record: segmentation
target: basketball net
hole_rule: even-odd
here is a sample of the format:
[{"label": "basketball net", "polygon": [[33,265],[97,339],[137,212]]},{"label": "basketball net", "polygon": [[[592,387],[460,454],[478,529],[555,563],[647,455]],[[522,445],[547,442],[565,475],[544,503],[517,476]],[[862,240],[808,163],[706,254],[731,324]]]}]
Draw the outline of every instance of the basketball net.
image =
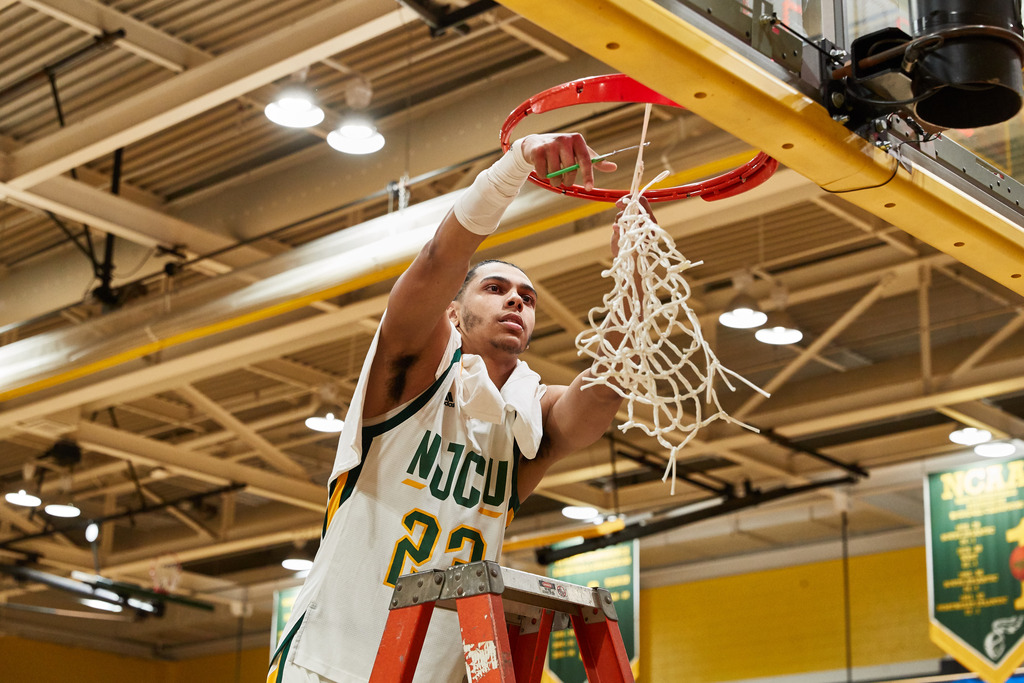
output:
[{"label": "basketball net", "polygon": [[[647,104],[639,154],[628,201],[619,220],[618,252],[610,269],[603,271],[601,276],[612,280],[614,286],[603,298],[603,305],[589,310],[590,328],[576,337],[578,355],[592,358],[590,376],[584,378],[584,386],[605,385],[625,399],[628,419],[618,427],[623,432],[636,427],[671,451],[662,481],[672,475],[671,494],[675,493],[676,457],[701,428],[718,419],[755,431],[759,430],[732,417],[721,407],[714,383],[718,378],[731,391],[736,391],[729,378],[738,380],[768,398],[768,393],[722,365],[703,336],[698,317],[688,303],[692,291],[682,273],[703,263],[690,261],[677,250],[673,238],[653,220],[641,203],[642,193],[668,175],[665,171],[640,190],[639,185],[643,172],[642,157],[651,107]],[[634,411],[637,404],[653,407],[652,425],[636,421]],[[682,441],[674,444],[665,437],[671,433],[682,433]]]},{"label": "basketball net", "polygon": [[151,562],[149,572],[154,592],[166,594],[173,593],[178,586],[182,575],[182,567],[176,556],[159,556]]}]

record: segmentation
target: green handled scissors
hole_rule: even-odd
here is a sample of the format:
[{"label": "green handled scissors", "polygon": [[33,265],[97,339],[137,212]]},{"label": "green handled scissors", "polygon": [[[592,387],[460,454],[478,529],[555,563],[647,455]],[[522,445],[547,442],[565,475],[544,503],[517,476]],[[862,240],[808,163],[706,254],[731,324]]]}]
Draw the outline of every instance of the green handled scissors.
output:
[{"label": "green handled scissors", "polygon": [[[641,145],[637,144],[629,147],[623,148],[599,155],[591,159],[592,163],[605,159],[613,155],[626,151],[639,148]],[[569,172],[574,171],[579,169],[579,162],[565,168],[549,173],[545,177],[548,179],[562,175]],[[644,146],[649,145],[651,142],[644,142]]]}]

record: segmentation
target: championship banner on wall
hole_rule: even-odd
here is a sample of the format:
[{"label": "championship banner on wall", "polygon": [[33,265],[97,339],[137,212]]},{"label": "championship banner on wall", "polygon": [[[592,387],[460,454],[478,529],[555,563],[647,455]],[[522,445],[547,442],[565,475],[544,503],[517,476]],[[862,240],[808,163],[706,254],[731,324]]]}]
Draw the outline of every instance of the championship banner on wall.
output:
[{"label": "championship banner on wall", "polygon": [[301,588],[300,585],[274,591],[271,638],[271,645],[270,649],[271,655],[275,652],[289,620],[295,600]]},{"label": "championship banner on wall", "polygon": [[1004,683],[1024,659],[1024,513],[1024,459],[998,462],[975,463],[947,471],[929,474],[925,482],[930,634],[932,641],[988,683]]},{"label": "championship banner on wall", "polygon": [[[613,600],[626,653],[635,679],[638,675],[639,635],[638,600],[638,540],[628,542],[577,555],[552,563],[548,568],[548,575],[552,578],[584,586],[605,588],[609,591]],[[578,649],[575,635],[571,627],[566,630],[552,631],[547,656],[542,683],[586,683],[587,677]]]}]

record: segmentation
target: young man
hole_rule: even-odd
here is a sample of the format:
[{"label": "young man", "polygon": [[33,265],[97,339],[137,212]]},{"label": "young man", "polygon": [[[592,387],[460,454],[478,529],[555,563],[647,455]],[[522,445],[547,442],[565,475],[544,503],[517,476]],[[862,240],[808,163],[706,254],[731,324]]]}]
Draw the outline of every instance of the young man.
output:
[{"label": "young man", "polygon": [[[582,374],[569,386],[545,386],[518,356],[527,348],[534,329],[537,295],[529,277],[517,267],[500,261],[485,261],[470,270],[470,259],[534,169],[540,175],[578,163],[583,185],[593,187],[593,169],[614,170],[612,162],[591,165],[592,152],[579,134],[533,135],[519,141],[465,192],[391,292],[388,307],[365,361],[340,441],[321,546],[274,659],[269,680],[285,683],[333,681],[343,683],[368,680],[382,635],[395,580],[403,574],[499,557],[505,526],[554,461],[597,440],[606,431],[620,405],[620,397],[603,385],[582,390]],[[435,610],[414,680],[431,682],[462,681],[465,670],[456,613]],[[574,183],[576,171],[561,175],[563,185]]]}]

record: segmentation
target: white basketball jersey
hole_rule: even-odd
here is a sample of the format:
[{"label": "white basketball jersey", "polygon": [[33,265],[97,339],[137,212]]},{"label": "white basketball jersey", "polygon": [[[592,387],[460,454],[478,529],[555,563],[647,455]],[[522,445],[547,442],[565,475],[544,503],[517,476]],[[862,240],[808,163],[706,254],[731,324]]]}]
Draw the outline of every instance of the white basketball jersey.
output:
[{"label": "white basketball jersey", "polygon": [[[284,658],[338,682],[365,681],[369,677],[385,625],[395,580],[403,574],[499,557],[505,527],[519,505],[516,489],[518,446],[514,442],[512,423],[517,412],[507,410],[499,424],[469,417],[461,398],[476,393],[471,384],[489,380],[486,375],[464,373],[455,331],[435,383],[414,400],[361,427],[362,462],[333,480],[324,533],[316,561],[297,600],[287,632]],[[414,680],[427,682],[462,681],[465,670],[456,612],[435,609]],[[521,362],[521,371],[531,374],[536,398],[544,392],[538,378]]]}]

